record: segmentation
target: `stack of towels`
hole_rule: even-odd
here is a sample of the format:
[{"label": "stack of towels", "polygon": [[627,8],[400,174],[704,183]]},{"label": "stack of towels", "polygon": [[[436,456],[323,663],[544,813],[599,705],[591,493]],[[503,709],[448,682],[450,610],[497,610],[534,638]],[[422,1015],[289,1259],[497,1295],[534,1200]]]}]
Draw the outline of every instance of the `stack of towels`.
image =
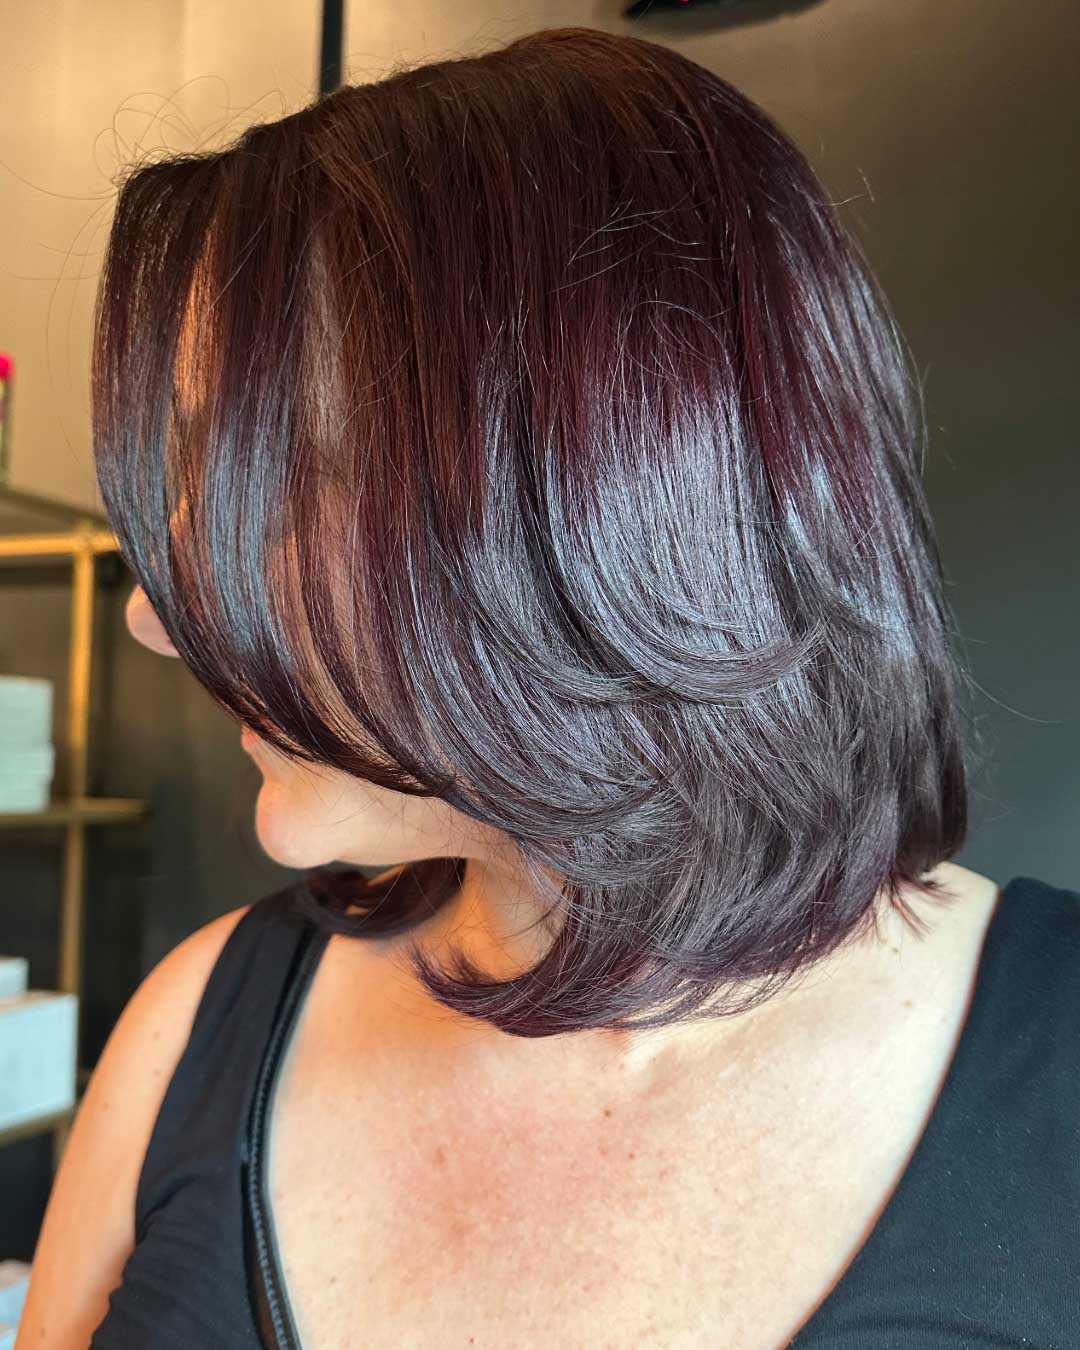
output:
[{"label": "stack of towels", "polygon": [[[75,1101],[78,998],[72,993],[28,989],[28,963],[24,957],[0,955],[0,1132],[70,1108]],[[47,806],[53,770],[53,747],[51,743],[52,684],[45,680],[0,676],[0,812],[30,812]]]},{"label": "stack of towels", "polygon": [[27,989],[28,963],[25,957],[0,955],[0,1131],[70,1108],[75,1101],[76,1071],[77,998],[74,994],[48,990]]},{"label": "stack of towels", "polygon": [[0,675],[0,812],[29,812],[44,809],[48,803],[55,762],[54,746],[51,741],[53,689],[50,680]]}]

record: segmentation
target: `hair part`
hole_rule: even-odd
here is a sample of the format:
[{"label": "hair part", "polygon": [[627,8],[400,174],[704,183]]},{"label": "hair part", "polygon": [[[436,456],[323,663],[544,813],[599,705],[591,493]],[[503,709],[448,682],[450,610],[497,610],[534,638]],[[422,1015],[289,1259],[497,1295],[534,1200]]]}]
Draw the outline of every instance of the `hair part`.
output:
[{"label": "hair part", "polygon": [[[250,128],[226,149],[140,164],[122,181],[97,304],[93,439],[101,491],[123,552],[182,658],[219,704],[281,750],[406,794],[434,796],[510,837],[557,924],[550,950],[530,971],[498,981],[460,960],[438,969],[415,950],[416,973],[439,1002],[521,1036],[604,1027],[632,1029],[745,1010],[873,923],[880,891],[919,926],[900,889],[948,898],[925,874],[960,850],[967,829],[963,679],[921,475],[927,434],[921,387],[886,298],[804,157],[763,111],[721,78],[669,48],[583,27],[538,31],[482,55],[399,70],[377,83],[342,88],[284,119]],[[300,887],[305,910],[327,929],[364,936],[406,931],[458,892],[462,859],[427,859],[374,887],[360,871],[314,870]]]}]

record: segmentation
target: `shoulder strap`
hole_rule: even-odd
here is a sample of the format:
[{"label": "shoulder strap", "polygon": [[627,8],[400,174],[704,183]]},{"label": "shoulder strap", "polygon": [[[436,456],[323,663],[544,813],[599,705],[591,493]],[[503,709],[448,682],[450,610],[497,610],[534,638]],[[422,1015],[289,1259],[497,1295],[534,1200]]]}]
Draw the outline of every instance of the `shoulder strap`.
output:
[{"label": "shoulder strap", "polygon": [[1020,875],[1007,883],[987,935],[967,1020],[936,1105],[907,1168],[866,1243],[833,1292],[792,1344],[810,1350],[849,1336],[863,1350],[895,1344],[896,1328],[909,1327],[912,1345],[1026,1345],[1057,1349],[1075,1341],[1075,1290],[1080,1284],[1080,1257],[1076,1217],[1080,1209],[1080,894]]},{"label": "shoulder strap", "polygon": [[1080,1159],[1076,1136],[1080,1126],[1080,894],[1022,875],[1007,885],[984,952],[984,966],[974,995],[968,1031],[963,1038],[952,1077],[949,1109],[943,1116],[943,1131],[960,1156],[953,1163],[962,1168],[976,1140],[997,1158],[1007,1175],[986,1176],[988,1189],[1000,1188],[1003,1203],[1022,1173],[1045,1176],[1049,1158],[1066,1150],[1074,1174]]},{"label": "shoulder strap", "polygon": [[297,909],[293,884],[254,903],[237,923],[222,948],[202,994],[187,1043],[168,1086],[151,1135],[136,1191],[136,1242],[140,1241],[150,1217],[192,1173],[227,1175],[244,1155],[246,1131],[256,1082],[299,949],[314,930]]},{"label": "shoulder strap", "polygon": [[309,924],[300,941],[296,944],[287,977],[283,983],[266,1050],[254,1088],[244,1141],[242,1174],[245,1277],[261,1344],[271,1350],[299,1350],[300,1340],[288,1298],[271,1215],[266,1171],[267,1121],[280,1067],[295,1023],[329,936]]}]

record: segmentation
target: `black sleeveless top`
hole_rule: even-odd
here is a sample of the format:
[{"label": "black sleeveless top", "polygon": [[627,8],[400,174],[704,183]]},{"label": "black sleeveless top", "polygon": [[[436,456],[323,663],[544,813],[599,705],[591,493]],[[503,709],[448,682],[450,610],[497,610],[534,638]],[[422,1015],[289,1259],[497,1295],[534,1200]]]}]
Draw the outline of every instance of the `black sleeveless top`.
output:
[{"label": "black sleeveless top", "polygon": [[[798,1350],[971,1350],[975,1347],[1075,1350],[1080,1346],[1080,894],[1022,876],[1008,882],[988,929],[971,1004],[940,1094],[906,1169],[869,1237],[838,1282],[790,1344]],[[264,1190],[264,1134],[270,1097],[288,1036],[327,940],[297,910],[288,887],[254,904],[234,927],[208,980],[187,1046],[168,1088],[149,1143],[136,1195],[135,1244],[89,1350],[301,1350],[284,1287]],[[352,1344],[366,1344],[362,1322]]]}]

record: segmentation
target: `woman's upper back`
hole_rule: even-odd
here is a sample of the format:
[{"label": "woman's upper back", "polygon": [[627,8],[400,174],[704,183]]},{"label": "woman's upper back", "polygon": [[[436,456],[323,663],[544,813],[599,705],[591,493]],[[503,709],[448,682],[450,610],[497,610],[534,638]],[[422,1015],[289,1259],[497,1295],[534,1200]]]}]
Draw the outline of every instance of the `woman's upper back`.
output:
[{"label": "woman's upper back", "polygon": [[[841,1278],[792,1342],[800,1347],[965,1347],[975,1343],[1065,1347],[1076,1331],[1069,1292],[1080,1269],[1080,896],[1019,876],[1006,887],[983,948],[975,996],[936,1106],[896,1189],[850,1263],[832,1248],[884,1161],[863,1163],[873,1147],[851,1150],[841,1171],[824,1138],[784,1166],[742,1166],[723,1115],[739,1081],[717,1084],[716,1136],[708,1148],[675,1150],[682,1137],[703,1138],[711,1119],[708,1092],[694,1098],[700,1129],[669,1132],[643,1119],[601,1125],[596,1154],[581,1158],[577,1186],[572,1157],[536,1103],[521,1103],[519,1136],[455,1149],[460,1123],[438,1115],[450,1100],[401,1071],[376,1070],[359,1096],[349,1082],[340,1103],[284,1099],[273,1137],[286,1183],[267,1196],[268,1109],[294,1024],[326,943],[295,913],[287,890],[253,905],[233,927],[205,988],[187,1045],[162,1103],[138,1182],[133,1249],[92,1343],[93,1350],[200,1345],[225,1350],[299,1344],[289,1295],[308,1350],[335,1344],[478,1344],[520,1344],[563,1343],[575,1327],[584,1343],[597,1343],[591,1308],[612,1345],[780,1344],[764,1324],[762,1278],[740,1281],[745,1269],[769,1272],[780,1329],[787,1287],[828,1290],[830,1261]],[[887,1101],[889,1089],[847,1096],[839,1082],[820,1085],[838,1098],[837,1128],[872,1142],[879,1132],[870,1102],[866,1118],[848,1119],[867,1096]],[[296,1135],[314,1128],[332,1145],[299,1148]],[[351,1322],[329,1321],[332,1307],[352,1307]]]}]

